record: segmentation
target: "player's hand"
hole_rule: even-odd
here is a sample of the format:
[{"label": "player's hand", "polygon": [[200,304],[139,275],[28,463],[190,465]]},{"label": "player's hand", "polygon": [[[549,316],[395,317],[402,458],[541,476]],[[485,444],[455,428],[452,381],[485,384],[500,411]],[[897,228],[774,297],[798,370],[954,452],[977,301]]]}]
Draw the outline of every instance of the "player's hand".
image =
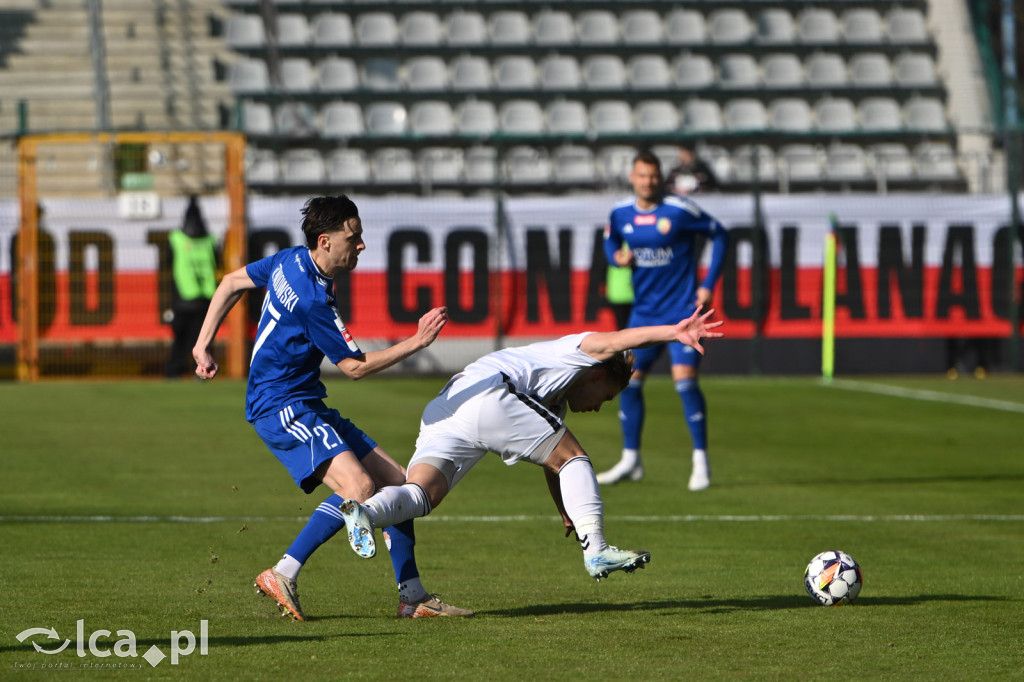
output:
[{"label": "player's hand", "polygon": [[437,337],[449,319],[447,307],[442,306],[429,311],[420,318],[417,335],[422,347],[429,346]]},{"label": "player's hand", "polygon": [[629,248],[624,246],[624,247],[618,250],[614,254],[614,264],[619,267],[629,267],[633,265],[634,261],[634,257],[633,253]]},{"label": "player's hand", "polygon": [[211,354],[205,350],[201,351],[193,350],[193,356],[197,366],[195,372],[199,378],[205,380],[214,378],[217,374],[219,370],[219,366]]},{"label": "player's hand", "polygon": [[724,324],[724,321],[708,322],[709,318],[715,313],[714,309],[710,309],[701,315],[702,307],[699,306],[689,318],[678,323],[675,330],[677,340],[692,347],[703,355],[704,350],[700,342],[700,338],[717,338],[724,337],[723,333],[709,331]]}]

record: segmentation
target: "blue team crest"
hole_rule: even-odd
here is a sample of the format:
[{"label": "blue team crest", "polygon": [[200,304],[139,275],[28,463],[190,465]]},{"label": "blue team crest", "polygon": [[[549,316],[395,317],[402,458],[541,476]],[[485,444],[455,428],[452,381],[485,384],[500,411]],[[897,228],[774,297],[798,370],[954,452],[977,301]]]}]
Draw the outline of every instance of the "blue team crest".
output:
[{"label": "blue team crest", "polygon": [[659,233],[664,234],[668,234],[671,230],[671,221],[668,217],[663,217],[658,219],[656,227]]}]

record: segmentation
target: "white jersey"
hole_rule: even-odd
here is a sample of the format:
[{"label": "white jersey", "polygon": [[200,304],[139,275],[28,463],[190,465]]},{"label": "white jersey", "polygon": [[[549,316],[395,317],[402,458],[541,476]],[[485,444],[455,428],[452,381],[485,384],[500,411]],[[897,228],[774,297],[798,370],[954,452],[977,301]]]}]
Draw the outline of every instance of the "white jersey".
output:
[{"label": "white jersey", "polygon": [[493,352],[467,366],[460,375],[473,379],[479,379],[489,376],[504,375],[516,390],[533,398],[563,419],[567,410],[564,398],[565,391],[583,370],[600,362],[579,349],[583,338],[593,332],[585,332],[566,336],[553,340]]}]

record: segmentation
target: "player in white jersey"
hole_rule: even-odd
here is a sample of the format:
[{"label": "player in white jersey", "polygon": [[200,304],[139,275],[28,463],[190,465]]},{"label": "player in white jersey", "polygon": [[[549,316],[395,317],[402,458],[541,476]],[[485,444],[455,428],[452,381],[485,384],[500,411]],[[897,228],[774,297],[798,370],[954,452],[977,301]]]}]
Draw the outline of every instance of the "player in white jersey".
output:
[{"label": "player in white jersey", "polygon": [[340,508],[349,529],[350,543],[358,555],[369,558],[375,554],[374,529],[428,514],[488,451],[498,454],[508,466],[524,460],[544,467],[551,493],[568,533],[574,530],[583,549],[585,567],[590,576],[598,580],[617,570],[631,572],[649,562],[650,552],[621,550],[606,543],[603,530],[603,504],[594,470],[586,453],[563,422],[567,412],[597,411],[628,385],[633,363],[631,349],[677,340],[704,354],[699,339],[723,336],[711,331],[723,322],[706,322],[714,311],[699,311],[674,325],[639,327],[613,332],[588,332],[490,353],[455,375],[423,412],[419,436],[404,485],[384,488],[362,503],[347,499]]}]

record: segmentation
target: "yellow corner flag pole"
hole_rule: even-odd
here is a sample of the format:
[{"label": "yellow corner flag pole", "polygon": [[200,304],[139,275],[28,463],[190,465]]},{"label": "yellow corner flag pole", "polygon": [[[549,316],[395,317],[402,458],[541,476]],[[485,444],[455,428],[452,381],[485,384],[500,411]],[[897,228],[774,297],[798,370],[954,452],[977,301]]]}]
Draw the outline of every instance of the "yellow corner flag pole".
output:
[{"label": "yellow corner flag pole", "polygon": [[833,379],[834,369],[835,293],[836,281],[837,221],[835,214],[829,213],[829,230],[826,235],[823,274],[822,321],[822,377],[828,383]]}]

